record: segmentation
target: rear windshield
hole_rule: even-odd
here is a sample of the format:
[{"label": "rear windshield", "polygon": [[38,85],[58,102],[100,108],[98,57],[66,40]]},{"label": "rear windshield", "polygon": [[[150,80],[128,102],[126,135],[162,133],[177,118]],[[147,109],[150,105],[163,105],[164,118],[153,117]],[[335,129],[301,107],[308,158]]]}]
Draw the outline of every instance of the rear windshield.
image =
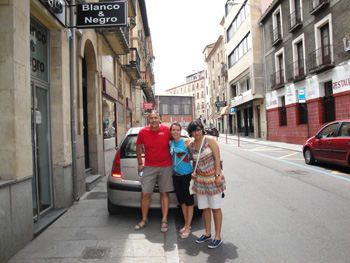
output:
[{"label": "rear windshield", "polygon": [[[120,151],[120,158],[136,158],[136,143],[137,135],[131,135],[127,137],[126,137],[122,144]],[[142,146],[142,156],[144,156],[144,150]]]}]

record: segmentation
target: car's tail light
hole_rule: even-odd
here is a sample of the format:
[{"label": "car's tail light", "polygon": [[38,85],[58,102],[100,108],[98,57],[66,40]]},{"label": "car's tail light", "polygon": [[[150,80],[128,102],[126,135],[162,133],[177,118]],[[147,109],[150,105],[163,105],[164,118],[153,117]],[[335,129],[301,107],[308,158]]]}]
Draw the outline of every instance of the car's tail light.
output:
[{"label": "car's tail light", "polygon": [[113,164],[111,176],[117,178],[122,178],[122,176],[120,166],[120,149],[117,153]]}]

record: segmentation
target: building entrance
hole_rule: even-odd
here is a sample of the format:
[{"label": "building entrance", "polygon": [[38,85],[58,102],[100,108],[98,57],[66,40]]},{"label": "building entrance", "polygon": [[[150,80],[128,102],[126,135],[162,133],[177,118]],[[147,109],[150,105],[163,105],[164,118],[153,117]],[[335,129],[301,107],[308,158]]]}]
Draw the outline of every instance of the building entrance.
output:
[{"label": "building entrance", "polygon": [[53,205],[52,190],[51,145],[50,120],[49,94],[48,85],[37,81],[32,81],[31,85],[32,91],[32,105],[31,109],[32,115],[31,119],[32,125],[32,141],[33,163],[32,193],[33,207],[33,215],[35,220],[38,221],[42,215],[52,209]]}]

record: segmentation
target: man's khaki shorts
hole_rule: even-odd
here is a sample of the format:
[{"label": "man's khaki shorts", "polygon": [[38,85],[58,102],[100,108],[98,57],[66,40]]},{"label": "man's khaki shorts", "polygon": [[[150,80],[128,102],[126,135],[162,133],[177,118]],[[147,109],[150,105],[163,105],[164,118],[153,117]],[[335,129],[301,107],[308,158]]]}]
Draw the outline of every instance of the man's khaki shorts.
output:
[{"label": "man's khaki shorts", "polygon": [[173,181],[172,179],[173,171],[173,167],[171,164],[170,166],[162,167],[144,166],[143,171],[143,175],[141,179],[142,192],[145,193],[153,193],[153,191],[157,181],[158,181],[159,188],[160,192],[170,192],[174,191]]}]

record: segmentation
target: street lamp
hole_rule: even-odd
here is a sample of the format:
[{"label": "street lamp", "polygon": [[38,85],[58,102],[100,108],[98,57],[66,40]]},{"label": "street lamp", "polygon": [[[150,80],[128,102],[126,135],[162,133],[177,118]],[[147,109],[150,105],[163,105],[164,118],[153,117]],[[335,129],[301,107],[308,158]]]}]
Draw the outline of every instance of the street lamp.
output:
[{"label": "street lamp", "polygon": [[262,10],[258,5],[254,4],[245,3],[241,3],[230,1],[228,1],[227,4],[232,6],[237,5],[247,5],[257,8],[259,10],[260,14],[262,14]]}]

